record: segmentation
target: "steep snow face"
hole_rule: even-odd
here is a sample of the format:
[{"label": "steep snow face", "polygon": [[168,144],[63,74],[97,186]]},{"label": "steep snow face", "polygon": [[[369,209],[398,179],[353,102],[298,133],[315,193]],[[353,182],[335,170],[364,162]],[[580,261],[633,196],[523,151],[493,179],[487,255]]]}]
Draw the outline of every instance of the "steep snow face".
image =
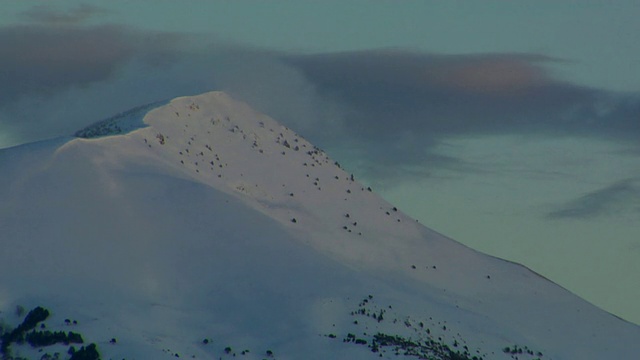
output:
[{"label": "steep snow face", "polygon": [[[151,127],[145,138],[163,160],[181,167],[186,174],[220,190],[233,194],[292,230],[302,229],[307,243],[337,256],[357,261],[363,265],[374,263],[377,268],[393,263],[386,260],[392,247],[397,249],[389,239],[420,239],[423,228],[357,182],[322,151],[289,129],[282,126],[269,117],[256,113],[244,104],[235,101],[222,93],[212,93],[198,97],[176,99],[170,105],[153,111],[144,119]],[[360,250],[366,243],[372,252],[363,255]]]},{"label": "steep snow face", "polygon": [[[163,358],[176,356],[225,357],[225,346],[252,348],[246,358],[264,358],[265,349],[273,349],[280,358],[323,358],[368,359],[380,356],[363,346],[341,341],[351,333],[369,341],[378,332],[425,340],[431,336],[450,345],[457,344],[486,359],[512,358],[500,349],[517,344],[535,349],[551,359],[596,359],[637,356],[640,329],[603,312],[525,268],[475,252],[420,225],[362,185],[323,152],[285,126],[218,91],[197,96],[179,98],[149,111],[139,123],[144,110],[130,113],[128,122],[139,124],[116,136],[54,141],[0,151],[0,230],[4,252],[0,252],[0,310],[6,311],[19,303],[29,306],[44,302],[60,313],[81,316],[80,327],[97,340],[107,357]],[[111,337],[120,339],[117,346],[107,344]],[[202,338],[212,339],[211,344],[203,345]]]}]

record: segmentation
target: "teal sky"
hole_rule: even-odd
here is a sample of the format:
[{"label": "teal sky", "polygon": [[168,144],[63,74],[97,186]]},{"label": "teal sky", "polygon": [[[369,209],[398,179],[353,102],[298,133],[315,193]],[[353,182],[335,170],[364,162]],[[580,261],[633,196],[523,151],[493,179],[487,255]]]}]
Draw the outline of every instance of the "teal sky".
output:
[{"label": "teal sky", "polygon": [[[313,1],[174,1],[170,0],[142,1],[65,1],[58,9],[77,10],[79,6],[94,5],[100,7],[100,11],[86,14],[86,23],[118,23],[141,28],[161,31],[199,33],[225,40],[272,49],[302,52],[327,52],[388,47],[412,49],[430,52],[459,54],[497,52],[518,52],[544,54],[563,61],[555,65],[558,76],[581,84],[621,91],[640,91],[640,76],[628,76],[631,72],[640,70],[640,48],[637,44],[637,35],[640,31],[640,2],[633,0],[620,0],[609,2],[595,0],[567,1],[544,0],[532,1]],[[1,1],[0,24],[11,24],[26,20],[20,14],[37,6],[50,6],[51,1]]]},{"label": "teal sky", "polygon": [[640,324],[639,289],[636,276],[640,271],[640,122],[640,0],[520,1],[174,1],[0,1],[0,114],[0,148],[67,134],[96,121],[141,104],[213,90],[224,90],[288,125],[322,147],[376,191],[426,225],[483,252],[520,262],[616,315]]}]

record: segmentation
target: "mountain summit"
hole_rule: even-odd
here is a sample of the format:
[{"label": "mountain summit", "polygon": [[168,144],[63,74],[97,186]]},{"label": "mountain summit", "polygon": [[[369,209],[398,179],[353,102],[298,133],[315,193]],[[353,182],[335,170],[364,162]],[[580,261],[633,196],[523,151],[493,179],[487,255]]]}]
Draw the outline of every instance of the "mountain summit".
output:
[{"label": "mountain summit", "polygon": [[[52,310],[44,328],[60,331],[81,331],[86,341],[96,343],[103,359],[223,358],[264,359],[397,359],[629,359],[640,355],[640,328],[606,313],[524,267],[474,251],[419,224],[363,185],[324,152],[291,130],[218,91],[137,108],[79,131],[77,137],[56,139],[0,151],[0,320],[0,334],[18,326],[22,318],[12,309],[44,306]],[[35,347],[15,342],[12,353],[36,360],[44,356]],[[44,351],[66,353],[68,346],[59,343]]]}]

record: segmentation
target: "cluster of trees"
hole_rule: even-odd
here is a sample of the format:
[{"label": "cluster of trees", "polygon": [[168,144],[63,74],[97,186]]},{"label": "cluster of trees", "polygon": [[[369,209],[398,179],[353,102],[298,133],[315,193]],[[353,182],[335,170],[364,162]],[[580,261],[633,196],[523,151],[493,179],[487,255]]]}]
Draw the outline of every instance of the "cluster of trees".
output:
[{"label": "cluster of trees", "polygon": [[60,343],[67,345],[74,343],[80,344],[84,342],[81,335],[74,332],[70,332],[66,333],[62,331],[50,332],[52,331],[36,331],[34,330],[26,334],[25,339],[32,347],[39,347],[48,346]]},{"label": "cluster of trees", "polygon": [[403,354],[406,356],[415,356],[422,359],[447,360],[483,360],[483,358],[478,356],[472,356],[466,351],[462,353],[451,349],[445,344],[440,341],[436,341],[432,339],[423,340],[422,342],[413,340],[397,335],[390,335],[382,333],[376,333],[373,338],[372,344],[370,348],[372,352],[379,352],[382,347],[393,347],[396,355]]},{"label": "cluster of trees", "polygon": [[85,347],[81,347],[78,351],[72,351],[70,360],[100,360],[100,356],[96,346],[94,343],[92,343]]},{"label": "cluster of trees", "polygon": [[0,346],[0,355],[1,353],[4,359],[10,357],[10,347],[12,343],[23,343],[25,339],[25,334],[26,332],[35,328],[39,322],[46,320],[50,314],[48,310],[39,306],[29,312],[21,324],[14,329],[3,334],[0,338],[1,343]]},{"label": "cluster of trees", "polygon": [[[79,344],[84,342],[81,335],[75,332],[51,331],[46,330],[40,331],[35,330],[37,325],[48,318],[50,314],[48,310],[42,307],[38,306],[28,313],[22,323],[12,330],[8,331],[0,330],[0,354],[2,359],[12,359],[10,346],[13,343],[23,344],[25,341],[33,347],[37,348],[61,343],[67,345],[74,343]],[[96,345],[93,343],[85,347],[84,346],[77,350],[72,346],[69,348],[70,360],[101,360]],[[43,323],[42,328],[45,328]]]},{"label": "cluster of trees", "polygon": [[29,312],[21,324],[15,329],[14,328],[14,332],[23,332],[23,333],[36,327],[38,323],[44,321],[49,317],[50,313],[48,310],[42,307],[38,306],[30,311]]},{"label": "cluster of trees", "polygon": [[524,346],[524,348],[517,345],[512,346],[514,347],[507,347],[503,348],[503,352],[509,354],[527,354],[531,356],[535,355],[539,357],[543,356],[542,352],[536,351],[534,353],[534,350],[530,349],[526,346]]}]

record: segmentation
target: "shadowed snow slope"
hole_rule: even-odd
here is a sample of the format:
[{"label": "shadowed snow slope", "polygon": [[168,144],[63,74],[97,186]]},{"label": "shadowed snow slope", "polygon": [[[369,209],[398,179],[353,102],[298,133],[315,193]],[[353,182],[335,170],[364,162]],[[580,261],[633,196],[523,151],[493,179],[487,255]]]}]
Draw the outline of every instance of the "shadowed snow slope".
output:
[{"label": "shadowed snow slope", "polygon": [[[450,359],[454,351],[464,358],[505,359],[611,359],[636,358],[640,352],[640,328],[612,316],[523,267],[481,254],[422,226],[363,186],[320,150],[289,129],[218,91],[196,96],[179,98],[149,111],[144,118],[145,127],[133,128],[128,133],[92,139],[59,139],[0,150],[0,317],[14,326],[19,320],[11,311],[19,304],[28,307],[44,305],[54,312],[46,327],[65,330],[64,317],[74,317],[88,342],[96,342],[104,358],[155,359],[182,357],[262,359],[270,355],[279,359],[357,359],[396,358],[394,347],[384,347],[382,334],[407,340],[397,353],[415,358],[418,350],[437,359]],[[452,352],[430,350],[419,342],[447,345]],[[518,354],[503,353],[503,347],[531,349]],[[17,348],[28,356],[30,348]]]}]

